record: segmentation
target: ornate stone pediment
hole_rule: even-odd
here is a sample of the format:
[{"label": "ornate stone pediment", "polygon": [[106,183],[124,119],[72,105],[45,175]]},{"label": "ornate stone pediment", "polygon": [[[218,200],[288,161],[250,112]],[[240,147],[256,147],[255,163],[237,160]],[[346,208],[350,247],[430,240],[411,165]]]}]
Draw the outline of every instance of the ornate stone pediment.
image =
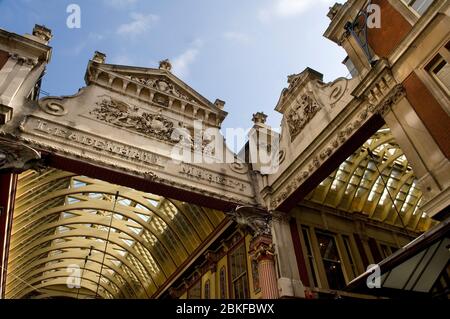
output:
[{"label": "ornate stone pediment", "polygon": [[208,126],[220,127],[227,114],[223,109],[224,102],[218,100],[214,103],[212,103],[170,72],[171,66],[168,60],[161,61],[159,69],[134,67],[114,65],[104,63],[106,57],[103,54],[101,58],[95,58],[90,61],[86,75],[86,81],[88,85],[93,84],[124,94],[128,96],[181,115],[192,120],[201,120]]}]

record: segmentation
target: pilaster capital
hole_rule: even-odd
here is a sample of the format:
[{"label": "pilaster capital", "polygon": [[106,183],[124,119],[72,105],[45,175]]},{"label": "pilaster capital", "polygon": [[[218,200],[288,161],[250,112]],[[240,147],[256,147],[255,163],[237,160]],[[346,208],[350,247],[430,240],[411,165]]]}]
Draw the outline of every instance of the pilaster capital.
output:
[{"label": "pilaster capital", "polygon": [[376,113],[382,116],[384,116],[391,110],[392,106],[398,103],[402,98],[406,96],[406,91],[403,85],[401,84],[396,84],[398,85],[394,86],[384,99],[379,103],[377,104],[373,104],[369,107],[369,111],[373,112],[371,113]]},{"label": "pilaster capital", "polygon": [[282,212],[278,211],[272,211],[270,212],[272,219],[273,222],[284,223],[289,223],[291,219],[291,216],[287,213]]},{"label": "pilaster capital", "polygon": [[251,257],[258,262],[262,260],[273,260],[275,254],[275,250],[274,245],[272,241],[272,237],[267,235],[261,235],[254,238],[253,239],[250,244],[250,250],[249,252]]}]

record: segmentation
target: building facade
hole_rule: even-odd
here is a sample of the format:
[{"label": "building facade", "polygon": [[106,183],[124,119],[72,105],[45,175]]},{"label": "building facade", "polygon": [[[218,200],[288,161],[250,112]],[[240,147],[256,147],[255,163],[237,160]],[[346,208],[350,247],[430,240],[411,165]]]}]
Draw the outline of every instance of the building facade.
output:
[{"label": "building facade", "polygon": [[[300,298],[376,298],[403,295],[448,298],[449,268],[449,192],[450,4],[445,0],[352,0],[334,5],[327,14],[331,21],[324,35],[348,52],[345,62],[351,75],[325,84],[321,73],[310,68],[289,76],[275,109],[283,115],[280,134],[266,125],[266,115],[255,111],[247,145],[237,155],[228,149],[219,130],[226,115],[224,101],[211,102],[172,74],[170,61],[162,60],[158,68],[143,68],[108,64],[106,55],[97,51],[86,67],[86,86],[70,97],[39,97],[40,84],[51,55],[51,30],[37,25],[31,35],[22,36],[0,29],[0,162],[1,292],[3,298],[180,298],[185,299]],[[381,287],[372,291],[363,289],[370,265],[380,265]]]}]

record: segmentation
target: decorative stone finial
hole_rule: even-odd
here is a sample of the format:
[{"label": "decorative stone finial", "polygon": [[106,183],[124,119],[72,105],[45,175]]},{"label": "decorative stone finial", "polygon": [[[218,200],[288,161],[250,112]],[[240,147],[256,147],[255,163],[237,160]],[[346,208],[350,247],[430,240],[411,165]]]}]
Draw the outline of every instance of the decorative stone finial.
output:
[{"label": "decorative stone finial", "polygon": [[225,101],[219,100],[221,99],[216,99],[214,103],[215,106],[222,110],[223,110],[225,105]]},{"label": "decorative stone finial", "polygon": [[331,20],[333,20],[336,15],[343,6],[343,5],[339,3],[335,3],[332,7],[328,8],[330,9],[327,15],[330,19]]},{"label": "decorative stone finial", "polygon": [[261,112],[256,112],[258,113],[253,114],[253,116],[252,120],[254,123],[255,124],[264,124],[266,123],[267,115],[265,113]]},{"label": "decorative stone finial", "polygon": [[171,71],[172,67],[172,66],[169,60],[167,59],[160,61],[159,64],[159,69],[168,70],[166,71]]},{"label": "decorative stone finial", "polygon": [[50,29],[42,25],[37,25],[37,23],[33,29],[32,35],[37,37],[41,39],[46,42],[49,42],[52,37],[52,33]]},{"label": "decorative stone finial", "polygon": [[101,63],[105,63],[106,59],[106,54],[103,53],[98,51],[95,51],[94,56],[92,59],[94,62]]}]

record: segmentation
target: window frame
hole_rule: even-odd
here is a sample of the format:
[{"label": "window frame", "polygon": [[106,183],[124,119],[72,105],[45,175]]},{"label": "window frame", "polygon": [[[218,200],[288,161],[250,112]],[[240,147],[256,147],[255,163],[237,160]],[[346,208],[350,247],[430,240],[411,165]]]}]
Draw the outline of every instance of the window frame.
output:
[{"label": "window frame", "polygon": [[[332,232],[316,228],[315,228],[313,233],[315,238],[316,246],[316,250],[320,259],[320,266],[324,281],[326,284],[326,288],[333,290],[343,290],[348,283],[349,282],[346,275],[345,265],[343,261],[344,260],[342,252],[338,242],[337,234]],[[330,284],[325,267],[324,259],[320,250],[320,246],[319,241],[317,235],[329,236],[333,239],[339,258],[339,262],[340,268],[344,282],[345,286],[339,289],[330,287]],[[327,261],[334,262],[331,260],[325,260]]]},{"label": "window frame", "polygon": [[[246,294],[244,293],[244,299],[250,298],[249,272],[248,267],[248,257],[246,244],[245,237],[243,237],[235,243],[230,249],[227,254],[228,266],[228,278],[229,294],[231,299],[237,299],[235,293],[234,284],[242,278],[244,278],[244,282],[246,287]],[[233,278],[232,256],[237,250],[242,248],[243,248],[244,252],[243,262],[244,260],[243,269],[246,270],[235,278]]]},{"label": "window frame", "polygon": [[413,8],[413,6],[416,2],[421,1],[428,1],[426,0],[401,0],[401,3],[406,6],[408,10],[412,12],[417,18],[419,18],[426,14],[427,10],[434,4],[432,3],[436,0],[433,0],[423,12],[423,13],[418,12],[417,10]]},{"label": "window frame", "polygon": [[360,272],[358,268],[358,262],[356,257],[357,255],[355,254],[352,242],[354,237],[350,234],[343,234],[341,235],[343,247],[348,259],[349,266],[349,270],[347,271],[349,274],[351,278],[348,278],[351,280],[355,278],[360,275]]},{"label": "window frame", "polygon": [[448,86],[437,76],[435,72],[433,72],[436,67],[443,62],[450,66],[450,39],[448,42],[441,46],[439,50],[433,54],[432,58],[425,65],[425,70],[428,75],[438,86],[447,96],[450,96],[450,86]]},{"label": "window frame", "polygon": [[321,284],[320,273],[318,268],[317,259],[315,253],[312,235],[314,233],[314,229],[306,225],[301,225],[300,230],[301,234],[300,235],[302,247],[304,254],[303,253],[307,271],[311,289],[314,287],[320,288]]}]

